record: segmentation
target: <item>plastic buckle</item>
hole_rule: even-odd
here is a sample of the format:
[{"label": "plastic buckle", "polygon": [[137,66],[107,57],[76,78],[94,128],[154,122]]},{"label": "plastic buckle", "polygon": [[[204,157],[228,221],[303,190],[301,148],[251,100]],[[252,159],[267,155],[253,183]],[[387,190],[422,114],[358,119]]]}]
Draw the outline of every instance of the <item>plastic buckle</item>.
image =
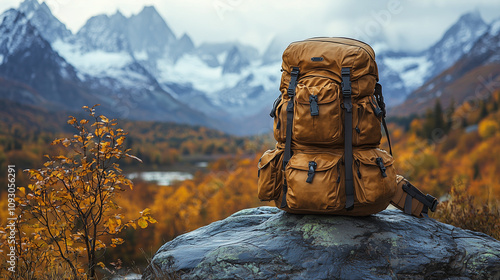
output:
[{"label": "plastic buckle", "polygon": [[435,212],[438,204],[439,204],[439,201],[435,198],[432,196],[428,194],[427,193],[426,198],[430,203],[431,201],[431,206],[428,208],[433,212]]},{"label": "plastic buckle", "polygon": [[342,68],[341,71],[341,76],[342,80],[341,85],[342,89],[342,93],[344,97],[350,97],[352,93],[351,89],[350,72],[351,74],[350,68]]}]

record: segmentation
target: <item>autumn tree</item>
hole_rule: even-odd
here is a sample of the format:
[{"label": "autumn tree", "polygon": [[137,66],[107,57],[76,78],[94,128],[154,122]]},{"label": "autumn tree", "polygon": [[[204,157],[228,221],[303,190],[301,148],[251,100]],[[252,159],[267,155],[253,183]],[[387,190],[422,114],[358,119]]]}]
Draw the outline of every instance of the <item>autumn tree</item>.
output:
[{"label": "autumn tree", "polygon": [[[115,196],[127,188],[132,189],[132,182],[123,175],[118,162],[126,157],[141,161],[137,157],[130,155],[124,144],[127,133],[116,127],[116,120],[111,120],[102,115],[97,115],[95,109],[97,105],[91,108],[83,107],[88,113],[91,121],[70,116],[68,122],[78,132],[71,138],[63,138],[54,140],[52,145],[63,145],[69,154],[49,157],[41,169],[28,169],[29,175],[33,182],[26,188],[19,188],[20,193],[18,202],[21,207],[20,220],[20,232],[31,232],[31,236],[27,236],[19,246],[32,247],[37,248],[45,257],[68,268],[71,279],[95,279],[97,266],[105,266],[99,259],[98,252],[109,246],[114,247],[124,242],[124,239],[114,237],[125,228],[147,227],[148,223],[155,223],[148,208],[143,210],[138,218],[127,220],[120,212],[120,206],[116,203]],[[25,257],[24,252],[26,248],[21,248],[19,258]]]}]

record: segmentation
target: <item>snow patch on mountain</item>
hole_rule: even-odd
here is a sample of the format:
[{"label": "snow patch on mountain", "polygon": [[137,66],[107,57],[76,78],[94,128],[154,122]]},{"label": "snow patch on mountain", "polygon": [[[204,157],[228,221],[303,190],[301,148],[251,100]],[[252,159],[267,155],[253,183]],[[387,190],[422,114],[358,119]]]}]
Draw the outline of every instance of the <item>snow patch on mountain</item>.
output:
[{"label": "snow patch on mountain", "polygon": [[499,34],[500,32],[500,19],[496,19],[491,25],[489,30],[488,31],[489,34],[494,36]]},{"label": "snow patch on mountain", "polygon": [[205,63],[201,58],[196,55],[184,55],[175,65],[171,65],[166,58],[160,59],[157,63],[160,74],[158,78],[159,82],[163,83],[170,82],[182,84],[190,84],[194,89],[206,92],[209,96],[218,91],[224,88],[233,87],[237,82],[239,75],[235,74],[227,74],[223,75],[222,71],[222,67],[211,67]]},{"label": "snow patch on mountain", "polygon": [[388,58],[384,60],[385,64],[394,71],[401,74],[400,76],[404,85],[407,89],[414,89],[424,83],[429,75],[429,70],[433,66],[432,62],[428,60],[427,56],[418,56],[416,57]]},{"label": "snow patch on mountain", "polygon": [[134,61],[127,52],[108,52],[101,50],[95,50],[87,52],[81,50],[78,46],[58,40],[53,43],[53,48],[71,64],[84,73],[93,76],[107,76],[108,74],[112,74],[109,70],[116,71],[113,69],[120,69]]}]

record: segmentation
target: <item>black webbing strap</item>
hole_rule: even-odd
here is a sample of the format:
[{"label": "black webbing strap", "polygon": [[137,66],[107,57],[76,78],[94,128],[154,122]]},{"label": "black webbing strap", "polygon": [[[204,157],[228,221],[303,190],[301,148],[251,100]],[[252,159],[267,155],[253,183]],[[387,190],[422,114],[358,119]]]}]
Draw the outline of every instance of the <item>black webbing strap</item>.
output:
[{"label": "black webbing strap", "polygon": [[404,212],[411,215],[412,211],[412,198],[416,199],[424,205],[422,212],[425,214],[427,214],[429,208],[433,212],[435,211],[438,203],[437,199],[436,199],[430,195],[425,195],[419,190],[410,183],[408,182],[402,186],[403,190],[407,193],[406,200],[405,198]]},{"label": "black webbing strap", "polygon": [[[295,92],[297,84],[298,76],[300,72],[298,67],[292,67],[291,76],[287,93],[290,99],[288,102],[286,110],[287,110],[287,115],[286,134],[284,155],[283,162],[283,169],[284,171],[292,155],[291,150],[292,132],[294,112],[294,102]],[[282,208],[287,207],[286,197],[287,189],[287,183],[285,178],[282,189],[283,189],[282,199],[280,207]]]},{"label": "black webbing strap", "polygon": [[382,119],[382,122],[383,126],[388,142],[390,155],[393,156],[392,152],[392,148],[390,139],[388,129],[385,118],[384,116]]},{"label": "black webbing strap", "polygon": [[342,68],[341,72],[342,80],[342,86],[343,104],[345,112],[344,117],[345,121],[344,124],[345,140],[344,138],[345,146],[345,183],[346,203],[345,208],[348,210],[352,210],[354,207],[354,188],[352,164],[353,164],[352,132],[353,126],[352,121],[353,115],[352,111],[353,107],[352,100],[351,80],[350,76],[351,68]]},{"label": "black webbing strap", "polygon": [[377,83],[376,82],[375,90],[374,94],[376,98],[376,100],[383,113],[382,116],[382,123],[388,142],[389,147],[389,151],[392,157],[392,148],[389,134],[385,118],[386,116],[386,111],[385,104],[382,92],[382,88],[381,84]]},{"label": "black webbing strap", "polygon": [[[412,213],[412,201],[413,197],[409,194],[408,193],[405,199],[404,209],[404,213],[411,215]],[[403,190],[404,188],[405,185],[403,185]]]}]

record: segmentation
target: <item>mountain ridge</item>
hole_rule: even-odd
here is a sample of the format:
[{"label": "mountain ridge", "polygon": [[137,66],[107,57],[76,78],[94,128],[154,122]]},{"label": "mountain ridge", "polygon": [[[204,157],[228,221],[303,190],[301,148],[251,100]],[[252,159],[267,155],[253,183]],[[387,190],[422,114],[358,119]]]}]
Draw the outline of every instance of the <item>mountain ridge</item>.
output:
[{"label": "mountain ridge", "polygon": [[[74,34],[51,13],[47,5],[36,0],[25,0],[18,9],[29,16],[25,17],[62,59],[59,68],[70,67],[74,73],[70,75],[75,91],[89,92],[96,89],[95,94],[86,94],[115,108],[118,100],[122,103],[120,116],[139,119],[175,119],[180,122],[212,125],[234,134],[255,134],[271,128],[265,118],[261,116],[262,112],[268,111],[277,95],[279,86],[282,48],[286,47],[286,40],[279,36],[272,40],[264,53],[260,53],[253,47],[236,42],[214,42],[195,45],[188,33],[176,36],[154,6],[146,6],[138,13],[127,17],[119,12],[112,15],[97,15],[91,18]],[[477,11],[462,15],[445,33],[442,38],[428,49],[418,53],[395,52],[386,47],[376,54],[386,102],[389,108],[402,104],[409,95],[437,76],[473,49],[477,40],[493,23],[486,24]],[[8,50],[4,49],[0,54],[0,69],[15,69],[14,65],[9,66]],[[181,117],[170,109],[179,110],[183,107],[194,115]],[[0,71],[2,77],[17,79],[4,72]],[[260,123],[247,121],[250,119],[260,119]],[[41,96],[45,96],[46,91],[40,91]],[[12,94],[4,98],[15,98]],[[30,70],[26,69],[26,77]]]},{"label": "mountain ridge", "polygon": [[397,107],[391,109],[389,113],[398,116],[407,116],[411,114],[420,113],[422,114],[439,99],[445,108],[449,107],[453,101],[458,105],[470,99],[480,98],[484,99],[493,93],[496,89],[500,88],[500,19],[492,22],[486,31],[473,45],[468,52],[463,55],[455,64],[424,84],[413,92],[404,103]]}]

